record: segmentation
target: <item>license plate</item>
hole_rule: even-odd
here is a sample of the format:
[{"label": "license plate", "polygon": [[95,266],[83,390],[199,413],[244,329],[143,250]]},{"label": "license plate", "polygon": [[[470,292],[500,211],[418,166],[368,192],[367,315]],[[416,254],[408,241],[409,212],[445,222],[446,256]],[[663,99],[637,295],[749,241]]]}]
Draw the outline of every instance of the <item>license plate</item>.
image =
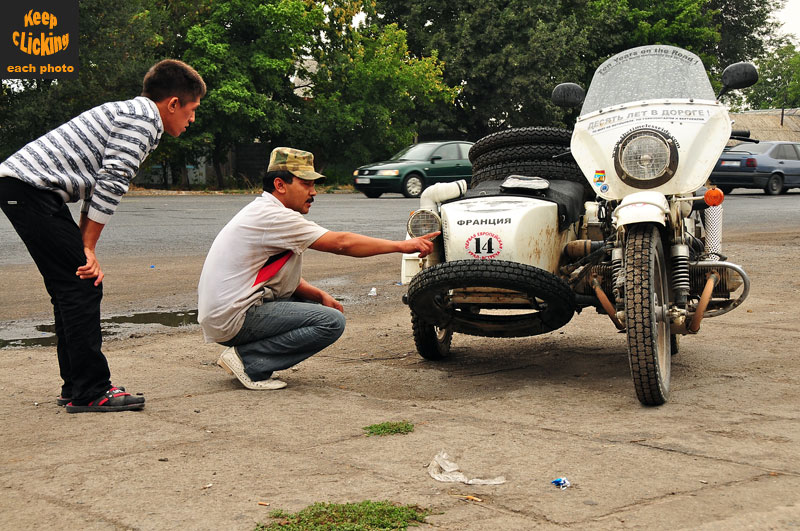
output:
[{"label": "license plate", "polygon": [[722,161],[721,162],[721,166],[738,167],[740,166],[740,161],[730,161],[724,160]]},{"label": "license plate", "polygon": [[370,184],[371,181],[370,178],[356,178],[355,181],[356,184]]}]

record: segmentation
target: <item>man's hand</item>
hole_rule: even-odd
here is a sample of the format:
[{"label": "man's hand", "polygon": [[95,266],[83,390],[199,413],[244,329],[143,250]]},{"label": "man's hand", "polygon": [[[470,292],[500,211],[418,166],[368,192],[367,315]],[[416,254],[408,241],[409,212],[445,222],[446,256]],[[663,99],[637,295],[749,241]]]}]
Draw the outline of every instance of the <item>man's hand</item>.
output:
[{"label": "man's hand", "polygon": [[405,247],[403,250],[404,253],[408,253],[419,252],[419,257],[423,258],[431,253],[434,247],[433,240],[442,233],[438,231],[431,233],[422,236],[404,241],[403,243]]},{"label": "man's hand", "polygon": [[79,278],[84,279],[96,278],[94,285],[97,286],[101,283],[104,277],[104,274],[96,258],[94,250],[84,246],[84,252],[87,260],[86,264],[77,269],[76,274]]},{"label": "man's hand", "polygon": [[341,303],[326,292],[322,291],[321,303],[322,305],[335,309],[343,313],[343,307]]}]

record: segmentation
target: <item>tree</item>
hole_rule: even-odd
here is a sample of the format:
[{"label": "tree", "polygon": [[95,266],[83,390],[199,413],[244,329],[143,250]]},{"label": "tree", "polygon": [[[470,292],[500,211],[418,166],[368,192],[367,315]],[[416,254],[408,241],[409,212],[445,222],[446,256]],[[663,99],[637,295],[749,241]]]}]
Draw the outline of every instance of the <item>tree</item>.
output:
[{"label": "tree", "polygon": [[408,55],[405,33],[392,24],[379,28],[372,25],[355,28],[352,24],[353,16],[368,6],[359,1],[326,1],[326,19],[309,59],[303,62],[299,78],[307,81],[307,85],[297,88],[306,97],[298,105],[294,124],[288,134],[290,144],[313,151],[319,170],[330,164],[353,164],[355,160],[364,162],[388,155],[411,142],[418,128],[417,117],[438,105],[451,106],[457,91],[442,83],[442,65],[436,57],[414,58]]},{"label": "tree", "polygon": [[786,0],[766,0],[755,2],[751,0],[709,0],[706,9],[713,14],[713,23],[720,33],[720,40],[711,44],[705,51],[709,54],[713,54],[718,60],[719,67],[723,68],[730,64],[741,61],[752,61],[764,55],[769,41],[775,34],[776,23],[771,19],[773,13],[781,9]]},{"label": "tree", "polygon": [[756,64],[759,71],[759,82],[747,91],[747,103],[750,108],[761,109],[794,108],[800,107],[800,52],[792,42],[783,41],[770,53],[764,55]]},{"label": "tree", "polygon": [[436,53],[445,66],[443,79],[447,85],[461,88],[454,107],[440,110],[429,118],[427,130],[421,132],[427,136],[460,133],[474,140],[490,132],[507,127],[556,123],[562,120],[562,112],[550,103],[549,96],[554,86],[560,81],[584,79],[585,63],[577,52],[589,49],[587,33],[581,29],[576,10],[584,3],[579,0],[563,2],[532,2],[525,0],[489,0],[454,3],[443,0],[412,1],[378,0],[375,23],[386,24],[395,23],[409,32],[409,48],[415,56],[432,55]]},{"label": "tree", "polygon": [[303,0],[229,0],[225,2],[209,2],[205,21],[189,28],[186,37],[187,49],[183,58],[204,77],[209,89],[197,117],[197,129],[207,135],[209,142],[208,147],[216,173],[218,187],[224,187],[221,165],[230,149],[237,143],[257,139],[268,140],[286,130],[291,109],[286,103],[292,99],[293,87],[290,78],[300,57],[306,53],[314,30],[322,19],[322,9],[313,5],[307,6]]}]

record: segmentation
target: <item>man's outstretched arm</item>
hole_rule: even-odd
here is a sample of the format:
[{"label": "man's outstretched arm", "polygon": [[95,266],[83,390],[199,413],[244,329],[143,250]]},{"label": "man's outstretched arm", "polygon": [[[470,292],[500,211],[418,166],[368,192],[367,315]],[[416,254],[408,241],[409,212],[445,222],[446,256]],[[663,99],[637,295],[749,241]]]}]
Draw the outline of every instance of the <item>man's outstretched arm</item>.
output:
[{"label": "man's outstretched arm", "polygon": [[433,239],[441,233],[435,232],[411,239],[398,241],[375,238],[349,232],[338,232],[328,231],[310,246],[314,250],[355,257],[365,257],[390,253],[410,253],[419,252],[421,257],[427,256],[433,249]]}]

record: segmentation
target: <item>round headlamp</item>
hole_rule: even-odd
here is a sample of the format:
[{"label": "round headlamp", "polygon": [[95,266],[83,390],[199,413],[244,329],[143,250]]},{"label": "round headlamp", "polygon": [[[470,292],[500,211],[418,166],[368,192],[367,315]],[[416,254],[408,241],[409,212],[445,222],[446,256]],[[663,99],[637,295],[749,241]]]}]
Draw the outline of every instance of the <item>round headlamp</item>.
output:
[{"label": "round headlamp", "polygon": [[407,230],[408,234],[415,238],[424,235],[441,230],[442,224],[440,217],[433,211],[424,209],[420,209],[412,213],[407,224]]},{"label": "round headlamp", "polygon": [[615,148],[614,159],[616,172],[622,181],[630,186],[638,188],[653,188],[663,184],[673,177],[677,168],[678,158],[677,146],[675,140],[666,133],[652,129],[639,129],[624,136]]}]

